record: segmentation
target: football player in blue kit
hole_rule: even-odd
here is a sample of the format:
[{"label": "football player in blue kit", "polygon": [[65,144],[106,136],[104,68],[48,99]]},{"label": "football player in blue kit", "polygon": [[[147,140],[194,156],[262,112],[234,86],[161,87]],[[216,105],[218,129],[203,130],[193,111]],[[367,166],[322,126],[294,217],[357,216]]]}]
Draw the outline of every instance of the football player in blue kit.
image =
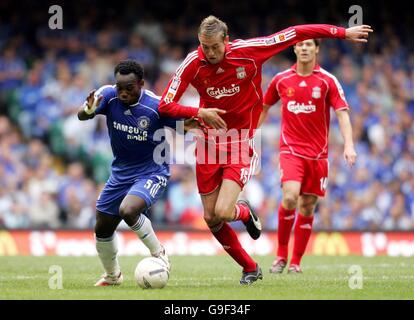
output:
[{"label": "football player in blue kit", "polygon": [[79,120],[89,120],[100,114],[105,115],[112,149],[114,157],[111,167],[111,174],[97,200],[96,207],[96,221],[95,230],[96,248],[105,272],[94,286],[120,285],[123,279],[117,257],[117,244],[115,231],[122,218],[148,248],[152,256],[161,258],[170,269],[170,263],[164,248],[158,239],[152,227],[151,222],[143,213],[160,198],[165,189],[170,175],[168,164],[153,158],[155,148],[166,140],[155,141],[154,135],[157,130],[163,130],[164,126],[175,128],[177,119],[161,117],[158,112],[159,97],[150,91],[143,89],[144,82],[143,77],[144,71],[141,65],[133,60],[123,60],[115,67],[114,74],[116,81],[116,85],[106,85],[91,92],[78,112]]}]

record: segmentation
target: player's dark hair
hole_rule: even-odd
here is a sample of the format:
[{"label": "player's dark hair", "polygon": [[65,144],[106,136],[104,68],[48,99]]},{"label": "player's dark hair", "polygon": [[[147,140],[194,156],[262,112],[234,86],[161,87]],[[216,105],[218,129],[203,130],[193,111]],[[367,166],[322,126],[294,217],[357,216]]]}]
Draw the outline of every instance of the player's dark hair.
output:
[{"label": "player's dark hair", "polygon": [[142,66],[136,61],[135,60],[127,59],[128,60],[123,60],[119,62],[116,66],[114,70],[114,77],[118,72],[122,75],[126,75],[131,73],[135,74],[136,77],[138,81],[142,80],[144,76],[144,70]]}]

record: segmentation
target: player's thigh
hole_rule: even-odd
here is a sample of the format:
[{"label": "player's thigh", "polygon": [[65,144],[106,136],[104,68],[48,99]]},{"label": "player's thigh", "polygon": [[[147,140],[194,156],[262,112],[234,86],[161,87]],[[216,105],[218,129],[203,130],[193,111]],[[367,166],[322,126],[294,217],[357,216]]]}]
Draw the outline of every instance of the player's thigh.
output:
[{"label": "player's thigh", "polygon": [[216,222],[215,208],[220,189],[216,188],[212,193],[200,195],[201,197],[204,213],[204,218],[208,225],[213,225],[218,222]]},{"label": "player's thigh", "polygon": [[286,181],[284,181],[282,185],[282,189],[283,197],[286,198],[296,198],[296,200],[298,199],[300,194],[301,190],[302,183],[298,181],[290,180]]},{"label": "player's thigh", "polygon": [[121,216],[126,215],[136,214],[137,215],[147,209],[147,204],[146,200],[139,196],[134,194],[127,194],[125,198],[122,201],[119,209],[120,213]]},{"label": "player's thigh", "polygon": [[328,174],[329,164],[327,159],[323,159],[319,160],[307,160],[306,174],[302,185],[301,194],[318,196],[319,197],[324,197],[327,189],[328,179]]},{"label": "player's thigh", "polygon": [[313,215],[318,199],[318,197],[314,195],[310,195],[302,194],[299,198],[299,204],[298,202],[299,212],[305,216],[309,216]]},{"label": "player's thigh", "polygon": [[242,189],[239,183],[233,180],[224,179],[221,185],[218,197],[216,203],[215,210],[215,214],[223,218],[232,218],[234,211],[235,205],[238,198]]},{"label": "player's thigh", "polygon": [[107,238],[113,235],[114,232],[119,224],[121,220],[122,219],[118,216],[104,213],[98,210],[96,210],[96,214],[95,233],[98,238]]}]

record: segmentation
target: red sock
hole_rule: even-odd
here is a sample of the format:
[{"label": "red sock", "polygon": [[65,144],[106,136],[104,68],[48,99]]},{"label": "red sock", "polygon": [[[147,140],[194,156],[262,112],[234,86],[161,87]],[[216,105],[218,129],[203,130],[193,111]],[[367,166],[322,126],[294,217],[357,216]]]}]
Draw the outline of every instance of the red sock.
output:
[{"label": "red sock", "polygon": [[243,271],[247,272],[251,272],[256,270],[256,263],[247,253],[241,246],[236,234],[227,222],[222,222],[216,226],[209,228],[214,236],[220,243],[228,254],[241,266],[243,267]]},{"label": "red sock", "polygon": [[294,234],[294,247],[292,259],[290,264],[300,265],[301,259],[304,253],[312,231],[313,215],[308,217],[298,214],[297,220],[295,225]]},{"label": "red sock", "polygon": [[249,220],[250,216],[250,211],[246,204],[240,203],[235,205],[236,214],[234,220],[241,220],[242,222],[246,222]]},{"label": "red sock", "polygon": [[278,219],[279,223],[278,228],[278,249],[277,254],[278,258],[282,258],[287,260],[288,256],[288,245],[293,224],[295,220],[295,209],[290,210],[286,209],[280,203],[278,211]]}]

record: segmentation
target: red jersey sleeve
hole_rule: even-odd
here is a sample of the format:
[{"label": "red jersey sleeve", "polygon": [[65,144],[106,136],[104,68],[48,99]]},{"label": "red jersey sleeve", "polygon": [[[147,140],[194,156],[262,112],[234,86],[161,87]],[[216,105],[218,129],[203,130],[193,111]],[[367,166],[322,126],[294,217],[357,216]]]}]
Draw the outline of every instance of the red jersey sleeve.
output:
[{"label": "red jersey sleeve", "polygon": [[278,75],[276,75],[272,80],[267,89],[264,96],[263,100],[263,104],[271,106],[278,102],[280,98],[277,87],[276,86],[279,79]]},{"label": "red jersey sleeve", "polygon": [[281,31],[266,37],[260,37],[247,40],[235,40],[232,45],[232,50],[243,49],[245,54],[247,54],[256,59],[263,62],[279,52],[298,42],[309,39],[320,38],[336,38],[345,39],[345,28],[332,25],[320,24],[310,24],[306,25],[299,25],[287,28]]},{"label": "red jersey sleeve", "polygon": [[197,59],[197,51],[190,53],[178,68],[164,91],[158,109],[160,115],[175,118],[187,118],[196,117],[199,109],[195,107],[185,106],[178,103],[178,102],[192,80],[195,73],[195,62]]},{"label": "red jersey sleeve", "polygon": [[328,77],[329,81],[329,90],[327,96],[327,103],[334,108],[335,112],[336,110],[345,109],[349,109],[349,106],[346,100],[345,95],[343,89],[341,85],[335,76],[329,73],[325,72],[324,73],[329,76]]}]

